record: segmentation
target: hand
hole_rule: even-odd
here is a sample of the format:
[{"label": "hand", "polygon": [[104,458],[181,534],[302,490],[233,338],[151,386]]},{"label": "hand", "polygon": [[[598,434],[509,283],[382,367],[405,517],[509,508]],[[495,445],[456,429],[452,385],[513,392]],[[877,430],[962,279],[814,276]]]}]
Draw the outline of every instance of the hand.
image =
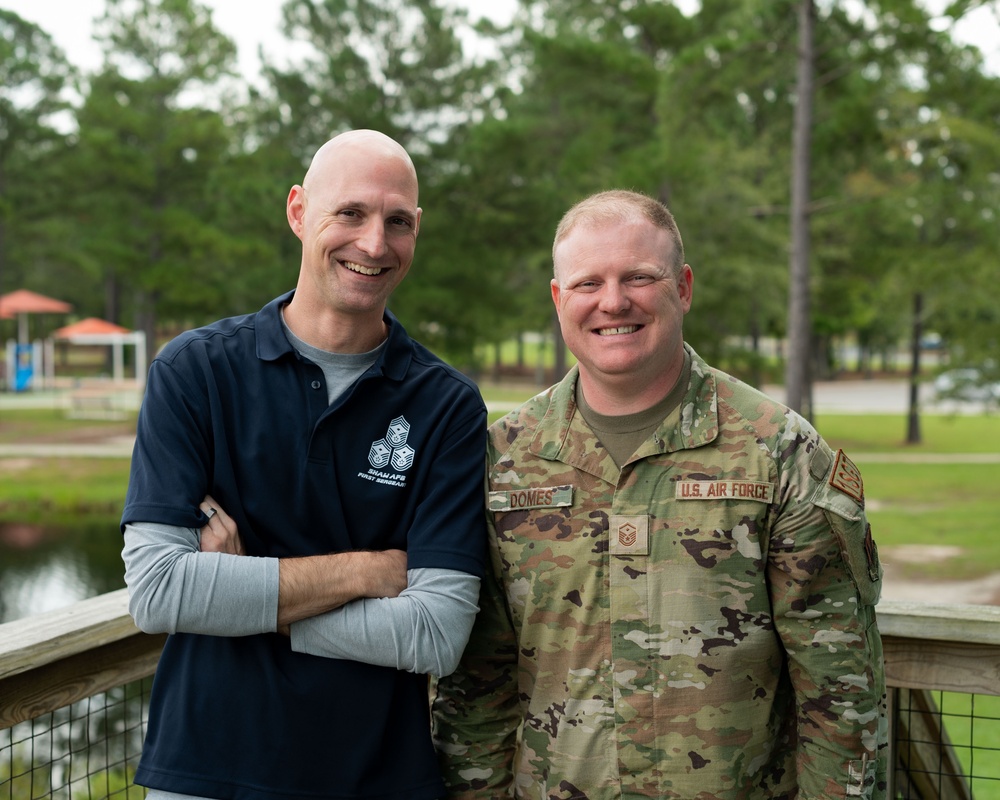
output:
[{"label": "hand", "polygon": [[211,496],[207,495],[200,505],[201,510],[209,517],[209,522],[200,529],[200,551],[205,552],[213,552],[240,555],[246,555],[244,547],[235,522]]}]

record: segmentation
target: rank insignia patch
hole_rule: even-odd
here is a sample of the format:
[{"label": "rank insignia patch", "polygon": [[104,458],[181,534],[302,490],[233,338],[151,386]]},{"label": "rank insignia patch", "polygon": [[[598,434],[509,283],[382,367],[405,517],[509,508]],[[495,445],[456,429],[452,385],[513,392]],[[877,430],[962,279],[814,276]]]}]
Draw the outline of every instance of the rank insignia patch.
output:
[{"label": "rank insignia patch", "polygon": [[648,530],[649,517],[645,515],[631,516],[620,516],[616,515],[609,518],[610,535],[610,552],[614,555],[649,555]]},{"label": "rank insignia patch", "polygon": [[833,470],[829,479],[829,485],[835,489],[850,497],[863,506],[864,502],[864,489],[861,474],[857,467],[846,455],[842,450],[838,450]]}]

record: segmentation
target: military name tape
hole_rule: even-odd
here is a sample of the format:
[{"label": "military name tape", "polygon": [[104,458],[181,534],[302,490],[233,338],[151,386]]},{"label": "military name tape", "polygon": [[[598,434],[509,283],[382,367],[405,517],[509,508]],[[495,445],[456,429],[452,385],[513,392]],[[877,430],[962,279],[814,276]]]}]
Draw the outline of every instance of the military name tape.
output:
[{"label": "military name tape", "polygon": [[715,481],[678,481],[676,485],[675,498],[679,500],[715,500],[724,499],[747,500],[770,503],[773,497],[773,487],[771,483],[740,480],[717,480]]},{"label": "military name tape", "polygon": [[489,496],[489,511],[509,511],[513,510],[564,507],[572,506],[572,484],[553,487],[538,487],[529,489],[502,491],[490,491]]}]

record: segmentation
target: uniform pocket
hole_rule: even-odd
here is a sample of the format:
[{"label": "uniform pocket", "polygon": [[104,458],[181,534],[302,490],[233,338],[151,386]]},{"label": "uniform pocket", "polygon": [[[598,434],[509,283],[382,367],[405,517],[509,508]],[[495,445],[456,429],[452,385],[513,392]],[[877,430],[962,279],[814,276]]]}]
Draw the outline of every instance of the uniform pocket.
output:
[{"label": "uniform pocket", "polygon": [[871,527],[863,513],[857,518],[846,518],[828,509],[823,509],[826,517],[840,544],[841,550],[858,590],[860,602],[864,605],[875,605],[880,598],[883,572],[876,545],[871,532]]}]

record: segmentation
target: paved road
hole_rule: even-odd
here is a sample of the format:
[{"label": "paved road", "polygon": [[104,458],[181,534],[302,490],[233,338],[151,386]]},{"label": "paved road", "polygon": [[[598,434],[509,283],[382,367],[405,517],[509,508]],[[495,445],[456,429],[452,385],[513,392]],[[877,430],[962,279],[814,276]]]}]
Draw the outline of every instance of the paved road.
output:
[{"label": "paved road", "polygon": [[[893,413],[906,414],[909,409],[909,384],[907,379],[894,379],[851,380],[819,382],[813,385],[813,396],[818,414],[827,413],[849,414],[854,413]],[[932,385],[925,383],[920,386],[919,398],[922,413],[941,414],[980,414],[986,410],[982,403],[969,403],[956,401],[936,402]],[[763,388],[766,393],[780,402],[786,401],[784,387],[779,385],[768,385]],[[513,406],[503,404],[488,404],[491,411],[504,410]]]},{"label": "paved road", "polygon": [[[850,380],[818,382],[812,388],[818,413],[905,413],[909,407],[909,382],[902,378],[890,379]],[[5,408],[67,408],[69,403],[69,392],[40,391],[23,393],[0,392],[0,413]],[[935,402],[933,386],[926,382],[920,386],[921,410],[925,413],[947,413],[978,414],[985,410],[982,403],[967,403],[952,401],[941,403]],[[120,392],[115,394],[116,407],[135,409],[140,397],[134,392]],[[768,385],[763,388],[769,395],[782,402],[785,398],[784,386]],[[507,404],[490,404],[492,411],[512,407]]]},{"label": "paved road", "polygon": [[69,444],[38,444],[28,443],[0,444],[0,458],[86,457],[91,458],[131,458],[134,437],[121,437],[121,439],[109,440],[103,443]]},{"label": "paved road", "polygon": [[[854,413],[908,413],[910,387],[908,381],[901,379],[881,380],[850,380],[814,383],[813,396],[818,414],[827,413],[849,414]],[[921,413],[940,414],[979,414],[987,410],[982,402],[943,401],[937,402],[932,384],[925,383],[920,385],[919,398]],[[785,402],[784,386],[765,386],[764,390],[778,401]]]}]

